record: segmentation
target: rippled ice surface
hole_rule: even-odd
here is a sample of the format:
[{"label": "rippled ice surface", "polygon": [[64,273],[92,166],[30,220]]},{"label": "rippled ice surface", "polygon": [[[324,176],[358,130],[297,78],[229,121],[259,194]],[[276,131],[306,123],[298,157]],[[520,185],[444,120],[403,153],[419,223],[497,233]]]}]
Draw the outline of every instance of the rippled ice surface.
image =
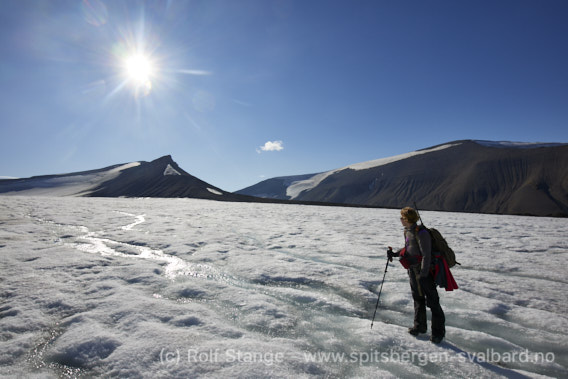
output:
[{"label": "rippled ice surface", "polygon": [[188,199],[116,199],[0,197],[0,374],[14,376],[85,376],[154,377],[186,376],[223,377],[409,377],[417,374],[428,377],[534,377],[540,375],[562,377],[568,376],[566,263],[568,259],[567,219],[424,212],[424,222],[440,229],[455,249],[462,266],[452,270],[461,289],[451,292],[439,291],[447,320],[447,338],[439,347],[430,343],[426,334],[415,339],[405,331],[412,323],[412,302],[405,270],[396,262],[389,266],[374,327],[369,329],[386,262],[385,248],[403,244],[398,210],[214,202]]}]

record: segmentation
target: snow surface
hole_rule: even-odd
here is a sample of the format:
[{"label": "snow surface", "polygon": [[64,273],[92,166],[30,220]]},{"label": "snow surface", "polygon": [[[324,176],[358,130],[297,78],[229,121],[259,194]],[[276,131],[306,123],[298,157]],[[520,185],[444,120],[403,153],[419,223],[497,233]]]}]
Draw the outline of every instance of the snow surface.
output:
[{"label": "snow surface", "polygon": [[130,199],[59,197],[0,197],[0,320],[0,375],[15,377],[111,376],[116,377],[452,377],[568,377],[566,264],[568,252],[567,219],[428,212],[422,212],[423,221],[442,230],[463,265],[452,270],[461,289],[451,292],[439,291],[447,322],[446,340],[438,346],[429,342],[427,334],[416,338],[406,332],[412,321],[413,310],[406,271],[396,262],[389,265],[373,329],[370,325],[386,262],[385,247],[402,245],[398,210],[388,210],[273,204],[231,203],[189,199]]},{"label": "snow surface", "polygon": [[447,144],[429,149],[411,152],[394,156],[354,164],[341,168],[317,174],[307,179],[294,182],[287,188],[286,195],[293,199],[297,198],[302,192],[313,189],[329,176],[341,171],[348,169],[357,170],[363,170],[388,164],[415,156],[437,151],[459,145],[460,144]]},{"label": "snow surface", "polygon": [[[19,196],[82,196],[87,195],[93,190],[105,182],[114,179],[124,170],[134,167],[139,166],[141,162],[131,162],[109,170],[90,174],[48,177],[33,177],[26,180],[26,186],[33,186],[34,188],[23,190],[16,189],[11,192],[2,193],[2,196],[12,195]],[[20,185],[14,182],[14,187],[16,188]]]}]

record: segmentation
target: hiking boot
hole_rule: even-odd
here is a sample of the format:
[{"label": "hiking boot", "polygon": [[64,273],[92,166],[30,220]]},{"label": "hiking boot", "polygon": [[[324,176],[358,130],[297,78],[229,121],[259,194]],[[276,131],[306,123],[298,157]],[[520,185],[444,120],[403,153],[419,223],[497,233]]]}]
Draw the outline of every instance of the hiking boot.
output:
[{"label": "hiking boot", "polygon": [[408,331],[411,335],[416,336],[419,334],[422,334],[427,332],[427,331],[424,327],[424,329],[416,327],[411,327],[413,328],[409,328]]},{"label": "hiking boot", "polygon": [[439,344],[443,340],[444,336],[438,336],[432,335],[430,339],[431,342],[435,344]]}]

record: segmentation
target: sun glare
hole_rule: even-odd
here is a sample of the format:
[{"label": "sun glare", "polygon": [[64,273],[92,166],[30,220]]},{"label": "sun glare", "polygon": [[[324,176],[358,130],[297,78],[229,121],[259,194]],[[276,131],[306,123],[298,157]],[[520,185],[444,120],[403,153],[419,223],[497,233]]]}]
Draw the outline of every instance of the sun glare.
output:
[{"label": "sun glare", "polygon": [[152,86],[152,79],[155,74],[155,68],[151,59],[146,55],[139,53],[135,53],[125,58],[123,63],[126,77],[134,86],[138,93],[141,88],[145,95],[149,94]]},{"label": "sun glare", "polygon": [[142,84],[149,80],[153,73],[153,67],[151,62],[149,58],[141,54],[135,54],[130,56],[125,59],[125,67],[128,78],[138,84]]}]

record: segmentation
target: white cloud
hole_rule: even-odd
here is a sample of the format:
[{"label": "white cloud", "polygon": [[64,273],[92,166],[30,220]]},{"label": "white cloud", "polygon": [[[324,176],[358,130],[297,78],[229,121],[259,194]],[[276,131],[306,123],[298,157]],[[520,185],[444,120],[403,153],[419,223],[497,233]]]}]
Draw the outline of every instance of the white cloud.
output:
[{"label": "white cloud", "polygon": [[259,153],[261,153],[261,151],[280,151],[284,149],[282,141],[267,141],[264,145],[260,147],[260,151],[259,149],[255,150]]}]

